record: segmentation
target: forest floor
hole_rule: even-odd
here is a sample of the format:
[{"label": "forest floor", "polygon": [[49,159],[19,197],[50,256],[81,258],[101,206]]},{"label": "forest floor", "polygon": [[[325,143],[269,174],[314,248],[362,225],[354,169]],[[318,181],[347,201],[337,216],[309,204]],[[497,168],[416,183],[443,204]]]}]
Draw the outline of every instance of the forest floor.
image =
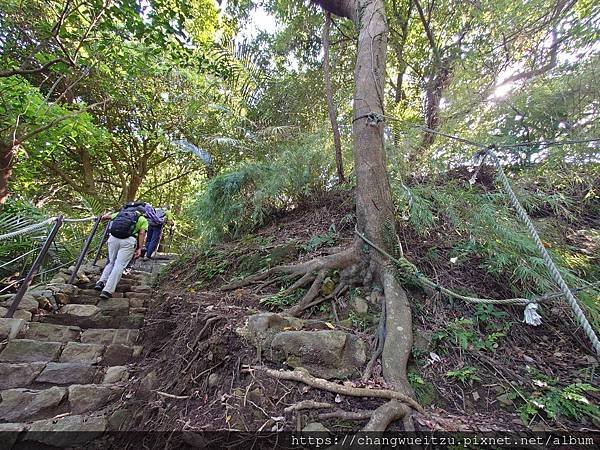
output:
[{"label": "forest floor", "polygon": [[[258,351],[235,331],[243,327],[249,315],[264,311],[280,312],[295,298],[279,297],[280,284],[253,285],[231,291],[219,289],[226,283],[278,263],[304,261],[348,245],[353,240],[352,197],[348,192],[334,192],[276,218],[250,236],[187,255],[159,279],[158,290],[150,303],[140,340],[144,345],[144,357],[135,365],[131,394],[123,403],[132,417],[129,429],[198,431],[229,430],[255,431],[298,430],[315,421],[334,431],[359,430],[367,420],[326,419],[321,415],[329,410],[284,411],[303,399],[332,403],[337,410],[352,411],[372,410],[384,403],[381,399],[340,396],[292,382],[283,382],[244,368],[262,363],[277,369],[284,366],[259,359]],[[449,300],[406,285],[413,312],[414,343],[408,376],[426,415],[416,415],[416,430],[461,431],[501,431],[538,430],[587,431],[600,429],[600,422],[576,411],[569,411],[569,386],[589,384],[598,387],[597,362],[583,333],[578,328],[567,305],[559,300],[541,308],[543,323],[537,328],[522,323],[523,306],[483,308]],[[367,360],[371,354],[378,323],[379,306],[369,301],[368,294],[352,291],[334,301],[311,308],[302,318],[314,319],[315,329],[323,329],[322,324],[353,334],[367,342]],[[506,285],[491,279],[474,263],[471,270],[455,269],[449,263],[446,269],[423,267],[423,271],[446,287],[477,286],[477,291],[495,299],[511,296]],[[423,238],[400,226],[399,233],[407,257],[416,263],[433,244],[443,248],[446,237],[442,233]],[[378,364],[369,382],[344,381],[349,386],[386,387]],[[359,313],[354,309],[356,296],[367,297],[368,311]],[[593,390],[585,394],[596,405],[600,397]],[[175,439],[194,439],[194,435],[184,434]],[[398,423],[391,429],[401,429]]]}]

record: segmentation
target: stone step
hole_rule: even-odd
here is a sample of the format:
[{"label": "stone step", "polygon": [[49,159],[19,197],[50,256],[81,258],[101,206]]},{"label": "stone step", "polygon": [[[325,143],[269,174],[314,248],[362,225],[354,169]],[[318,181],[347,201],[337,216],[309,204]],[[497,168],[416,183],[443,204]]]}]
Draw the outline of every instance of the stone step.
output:
[{"label": "stone step", "polygon": [[[25,339],[16,339],[9,342],[0,355],[0,362],[11,363],[47,363],[51,362],[64,363],[71,363],[89,365],[116,366],[127,364],[131,362],[141,354],[142,347],[117,343],[104,344],[73,342],[50,342]],[[22,372],[26,375],[30,372],[18,365],[6,367],[8,371],[11,367]],[[118,336],[118,340],[127,340],[122,336]]]},{"label": "stone step", "polygon": [[81,342],[86,343],[91,343],[107,345],[112,344],[118,344],[133,345],[137,340],[139,333],[139,329],[88,329],[83,331],[81,338]]},{"label": "stone step", "polygon": [[0,390],[20,388],[38,388],[50,385],[66,386],[72,384],[95,384],[118,383],[126,381],[129,377],[129,370],[125,365],[111,366],[101,366],[79,363],[33,362],[31,363],[0,363]]},{"label": "stone step", "polygon": [[79,341],[82,330],[76,326],[57,325],[40,322],[29,322],[19,334],[19,338],[41,341],[60,342]]},{"label": "stone step", "polygon": [[123,384],[73,384],[67,387],[54,386],[47,389],[35,389],[19,388],[0,391],[0,422],[27,422],[42,419],[47,419],[64,413],[79,414],[98,411],[110,402],[119,398],[125,389]]},{"label": "stone step", "polygon": [[[76,299],[81,296],[86,296],[99,298],[100,293],[101,292],[94,289],[83,289],[79,291],[78,295],[72,297],[72,300]],[[113,294],[113,298],[120,298],[124,297],[124,293],[122,292],[116,292]],[[73,301],[70,302],[73,303],[77,303],[79,302]]]},{"label": "stone step", "polygon": [[57,361],[63,347],[63,343],[59,342],[47,342],[28,339],[14,339],[7,344],[0,354],[0,362],[44,362]]},{"label": "stone step", "polygon": [[121,329],[133,329],[142,328],[144,321],[144,315],[140,314],[131,314],[124,316],[113,316],[101,314],[97,314],[93,316],[86,317],[69,314],[50,314],[40,317],[40,322],[49,323],[60,325],[71,325],[78,326],[82,329],[104,329],[108,328]]},{"label": "stone step", "polygon": [[[65,448],[69,447],[78,448],[84,444],[94,440],[107,430],[108,424],[108,419],[101,415],[90,416],[88,415],[70,415],[56,419],[51,419],[36,421],[28,427],[28,429],[23,438],[23,444],[28,445],[27,442],[34,442],[38,444],[30,447],[38,448],[41,443],[45,448],[52,447]],[[23,424],[14,424],[16,426]],[[21,429],[26,428],[23,425]]]}]

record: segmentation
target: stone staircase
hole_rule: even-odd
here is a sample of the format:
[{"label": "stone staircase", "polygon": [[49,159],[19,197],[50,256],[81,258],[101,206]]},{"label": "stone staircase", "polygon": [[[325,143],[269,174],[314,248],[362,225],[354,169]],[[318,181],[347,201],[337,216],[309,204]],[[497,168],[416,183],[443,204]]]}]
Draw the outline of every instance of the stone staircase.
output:
[{"label": "stone staircase", "polygon": [[98,292],[92,289],[93,283],[80,283],[67,300],[55,313],[34,314],[33,321],[27,322],[21,319],[0,319],[0,432],[13,432],[0,434],[10,436],[10,443],[32,441],[48,445],[74,445],[80,439],[93,437],[93,433],[67,433],[73,441],[63,442],[65,433],[36,433],[43,431],[72,431],[101,432],[120,429],[119,416],[105,407],[124,394],[130,371],[128,366],[140,356],[143,348],[138,342],[139,330],[143,325],[147,302],[153,292],[148,282],[151,275],[146,271],[136,271],[123,276],[112,299],[101,300]]}]

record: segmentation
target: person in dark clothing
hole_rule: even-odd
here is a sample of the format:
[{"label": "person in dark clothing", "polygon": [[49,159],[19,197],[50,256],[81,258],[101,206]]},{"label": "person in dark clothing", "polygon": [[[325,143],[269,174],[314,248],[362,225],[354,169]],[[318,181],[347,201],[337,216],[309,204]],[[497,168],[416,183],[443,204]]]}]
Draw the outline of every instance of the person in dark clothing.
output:
[{"label": "person in dark clothing", "polygon": [[152,258],[156,251],[160,242],[162,231],[164,226],[167,221],[167,208],[159,208],[155,209],[148,205],[147,204],[146,212],[146,216],[149,222],[149,226],[145,246],[144,256],[148,258]]}]

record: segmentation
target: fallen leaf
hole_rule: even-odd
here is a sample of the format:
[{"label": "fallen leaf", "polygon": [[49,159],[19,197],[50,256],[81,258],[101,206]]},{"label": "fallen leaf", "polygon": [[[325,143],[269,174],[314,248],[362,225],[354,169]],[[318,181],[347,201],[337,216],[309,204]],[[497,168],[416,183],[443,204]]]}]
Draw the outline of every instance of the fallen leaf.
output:
[{"label": "fallen leaf", "polygon": [[340,394],[337,394],[334,401],[336,402],[334,403],[340,403],[342,402],[342,398]]}]

